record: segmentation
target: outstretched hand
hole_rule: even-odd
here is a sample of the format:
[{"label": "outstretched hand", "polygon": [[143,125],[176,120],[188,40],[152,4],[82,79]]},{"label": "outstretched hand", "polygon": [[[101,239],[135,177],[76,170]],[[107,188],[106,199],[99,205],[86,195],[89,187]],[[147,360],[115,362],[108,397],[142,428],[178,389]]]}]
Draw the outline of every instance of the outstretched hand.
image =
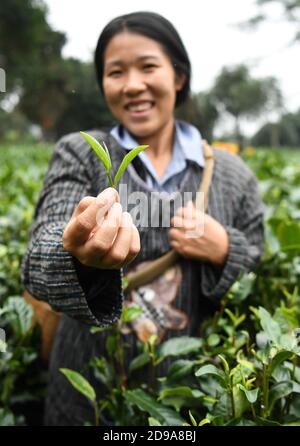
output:
[{"label": "outstretched hand", "polygon": [[65,250],[69,252],[79,260],[83,265],[105,269],[118,269],[122,268],[132,261],[140,251],[140,240],[139,233],[132,220],[131,215],[127,212],[123,212],[118,192],[113,188],[107,188],[96,197],[87,196],[82,199],[76,207],[70,220],[64,229],[63,238],[63,245]]}]

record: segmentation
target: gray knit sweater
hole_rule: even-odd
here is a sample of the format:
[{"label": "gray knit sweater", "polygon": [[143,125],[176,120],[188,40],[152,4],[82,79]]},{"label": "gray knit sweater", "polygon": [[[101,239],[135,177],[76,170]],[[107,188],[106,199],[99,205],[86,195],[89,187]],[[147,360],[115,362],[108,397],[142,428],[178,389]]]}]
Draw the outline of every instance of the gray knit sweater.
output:
[{"label": "gray knit sweater", "polygon": [[[87,145],[79,133],[64,136],[56,145],[37,205],[27,251],[22,262],[22,277],[25,288],[36,298],[47,302],[56,310],[63,313],[56,336],[50,360],[50,376],[47,396],[45,422],[49,425],[80,425],[86,420],[93,420],[93,411],[84,398],[70,386],[65,377],[58,370],[61,366],[84,372],[101,396],[103,389],[101,385],[85,367],[91,357],[103,355],[106,333],[90,334],[90,325],[107,326],[117,321],[120,316],[124,297],[121,284],[122,275],[128,270],[103,270],[84,266],[63,248],[62,239],[63,230],[80,200],[85,196],[95,196],[107,187],[106,176],[94,152]],[[214,150],[216,162],[209,197],[208,213],[225,227],[229,235],[230,251],[225,265],[222,269],[208,263],[182,258],[180,262],[183,278],[173,305],[187,315],[189,323],[180,333],[168,330],[165,339],[178,335],[188,335],[197,336],[200,322],[207,314],[211,313],[241,272],[252,270],[258,263],[264,249],[263,205],[258,193],[256,179],[240,158],[219,150]],[[128,269],[143,261],[157,258],[170,249],[168,238],[168,228],[162,227],[150,228],[140,227],[141,250]],[[189,161],[187,172],[180,185],[180,192],[191,191],[194,197],[202,176],[202,169],[195,163]],[[140,191],[150,195],[151,191],[138,173],[136,164],[128,169],[120,182],[127,185],[128,192]],[[90,131],[99,140],[104,140],[110,149],[113,166],[118,167],[126,152],[109,133],[102,131]],[[130,347],[127,362],[137,353],[136,339],[130,333],[127,337]],[[158,370],[158,374],[164,374],[169,364],[166,360]],[[151,212],[160,212],[158,206]]]}]

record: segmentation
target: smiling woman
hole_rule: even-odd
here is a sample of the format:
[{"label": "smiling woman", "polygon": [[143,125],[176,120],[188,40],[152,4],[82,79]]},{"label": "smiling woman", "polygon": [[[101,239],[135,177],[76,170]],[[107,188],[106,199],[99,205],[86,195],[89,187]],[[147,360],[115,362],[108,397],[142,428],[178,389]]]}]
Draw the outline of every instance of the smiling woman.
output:
[{"label": "smiling woman", "polygon": [[[171,146],[174,122],[173,112],[176,100],[176,93],[182,88],[186,76],[176,76],[170,59],[165,53],[161,45],[147,37],[125,31],[111,39],[105,50],[104,58],[105,62],[103,80],[103,89],[108,106],[120,122],[134,135],[151,143],[148,152],[154,151],[159,152],[159,147],[157,142],[161,140],[161,135],[168,135],[169,141],[168,148],[171,152]],[[118,54],[119,61],[113,61]]]},{"label": "smiling woman", "polygon": [[[242,271],[248,271],[256,267],[264,248],[263,219],[263,206],[257,190],[257,181],[239,157],[217,150],[209,151],[197,128],[174,118],[174,109],[189,97],[191,68],[188,55],[179,35],[171,23],[160,15],[149,12],[137,12],[118,17],[108,23],[100,35],[95,54],[95,64],[98,81],[109,108],[117,120],[117,124],[107,132],[103,130],[89,130],[93,137],[104,142],[111,152],[111,166],[119,166],[125,154],[138,145],[149,145],[145,151],[141,151],[124,173],[118,190],[107,188],[105,169],[100,169],[98,159],[79,133],[65,136],[56,145],[37,207],[29,245],[23,264],[23,279],[25,286],[35,298],[46,301],[62,314],[50,360],[50,377],[46,403],[45,424],[50,425],[78,425],[93,419],[93,408],[70,385],[58,369],[67,368],[83,372],[96,390],[98,400],[103,397],[104,387],[85,366],[93,356],[106,356],[107,331],[91,335],[89,325],[108,326],[118,320],[123,306],[139,305],[144,312],[130,324],[119,328],[130,349],[123,363],[125,368],[140,351],[141,344],[155,334],[158,343],[176,336],[198,336],[200,321],[218,307],[219,302]],[[169,252],[172,247],[179,261],[152,282],[127,292],[122,281],[123,276],[142,269],[152,261]],[[200,183],[211,165],[207,157],[214,157],[214,168],[206,212],[194,205]],[[128,196],[145,199],[140,222],[133,213],[123,211],[129,204],[122,201],[121,186],[126,186]],[[173,359],[167,359],[156,368],[158,376],[164,376]],[[142,371],[142,378],[148,383],[151,371],[146,366]],[[169,209],[167,225],[160,217]],[[205,232],[196,232],[201,222]],[[189,194],[189,205],[184,202],[185,194]],[[102,214],[101,223],[96,217]]]}]

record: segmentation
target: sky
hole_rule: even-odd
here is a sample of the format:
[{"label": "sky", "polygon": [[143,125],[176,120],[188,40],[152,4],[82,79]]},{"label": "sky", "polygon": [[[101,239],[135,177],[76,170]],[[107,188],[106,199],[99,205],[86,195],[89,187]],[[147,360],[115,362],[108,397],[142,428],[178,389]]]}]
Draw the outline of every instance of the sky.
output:
[{"label": "sky", "polygon": [[[294,26],[282,19],[281,9],[279,5],[269,5],[266,9],[272,18],[272,22],[266,22],[257,29],[251,32],[236,25],[257,14],[258,10],[254,0],[187,0],[183,1],[173,0],[129,0],[125,1],[115,0],[102,1],[98,0],[45,0],[48,10],[48,20],[54,29],[65,32],[68,40],[63,51],[64,57],[72,56],[85,61],[92,60],[94,49],[100,33],[108,21],[119,15],[136,11],[146,10],[160,13],[172,22],[178,31],[189,54],[192,66],[192,92],[199,92],[210,88],[223,66],[245,63],[250,67],[252,75],[256,77],[274,76],[278,79],[284,95],[287,111],[296,111],[300,106],[300,44],[289,45],[295,33]],[[246,133],[250,133],[261,124],[261,120],[256,122],[246,124]],[[270,114],[269,119],[276,119],[276,115]]]}]

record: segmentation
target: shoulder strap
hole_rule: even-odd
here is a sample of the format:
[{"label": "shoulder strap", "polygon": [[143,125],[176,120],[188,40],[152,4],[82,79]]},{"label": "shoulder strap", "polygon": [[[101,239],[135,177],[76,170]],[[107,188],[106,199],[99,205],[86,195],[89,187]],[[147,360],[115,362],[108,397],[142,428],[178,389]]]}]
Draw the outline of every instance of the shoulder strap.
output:
[{"label": "shoulder strap", "polygon": [[[167,270],[171,266],[176,263],[180,256],[176,251],[172,249],[162,256],[148,264],[143,270],[130,273],[126,276],[124,288],[129,291],[152,281]],[[205,162],[205,165],[201,182],[199,186],[199,192],[204,192],[204,209],[207,209],[209,197],[209,191],[213,174],[214,164],[214,157],[212,149],[209,145],[206,140],[203,140],[203,146]]]}]

